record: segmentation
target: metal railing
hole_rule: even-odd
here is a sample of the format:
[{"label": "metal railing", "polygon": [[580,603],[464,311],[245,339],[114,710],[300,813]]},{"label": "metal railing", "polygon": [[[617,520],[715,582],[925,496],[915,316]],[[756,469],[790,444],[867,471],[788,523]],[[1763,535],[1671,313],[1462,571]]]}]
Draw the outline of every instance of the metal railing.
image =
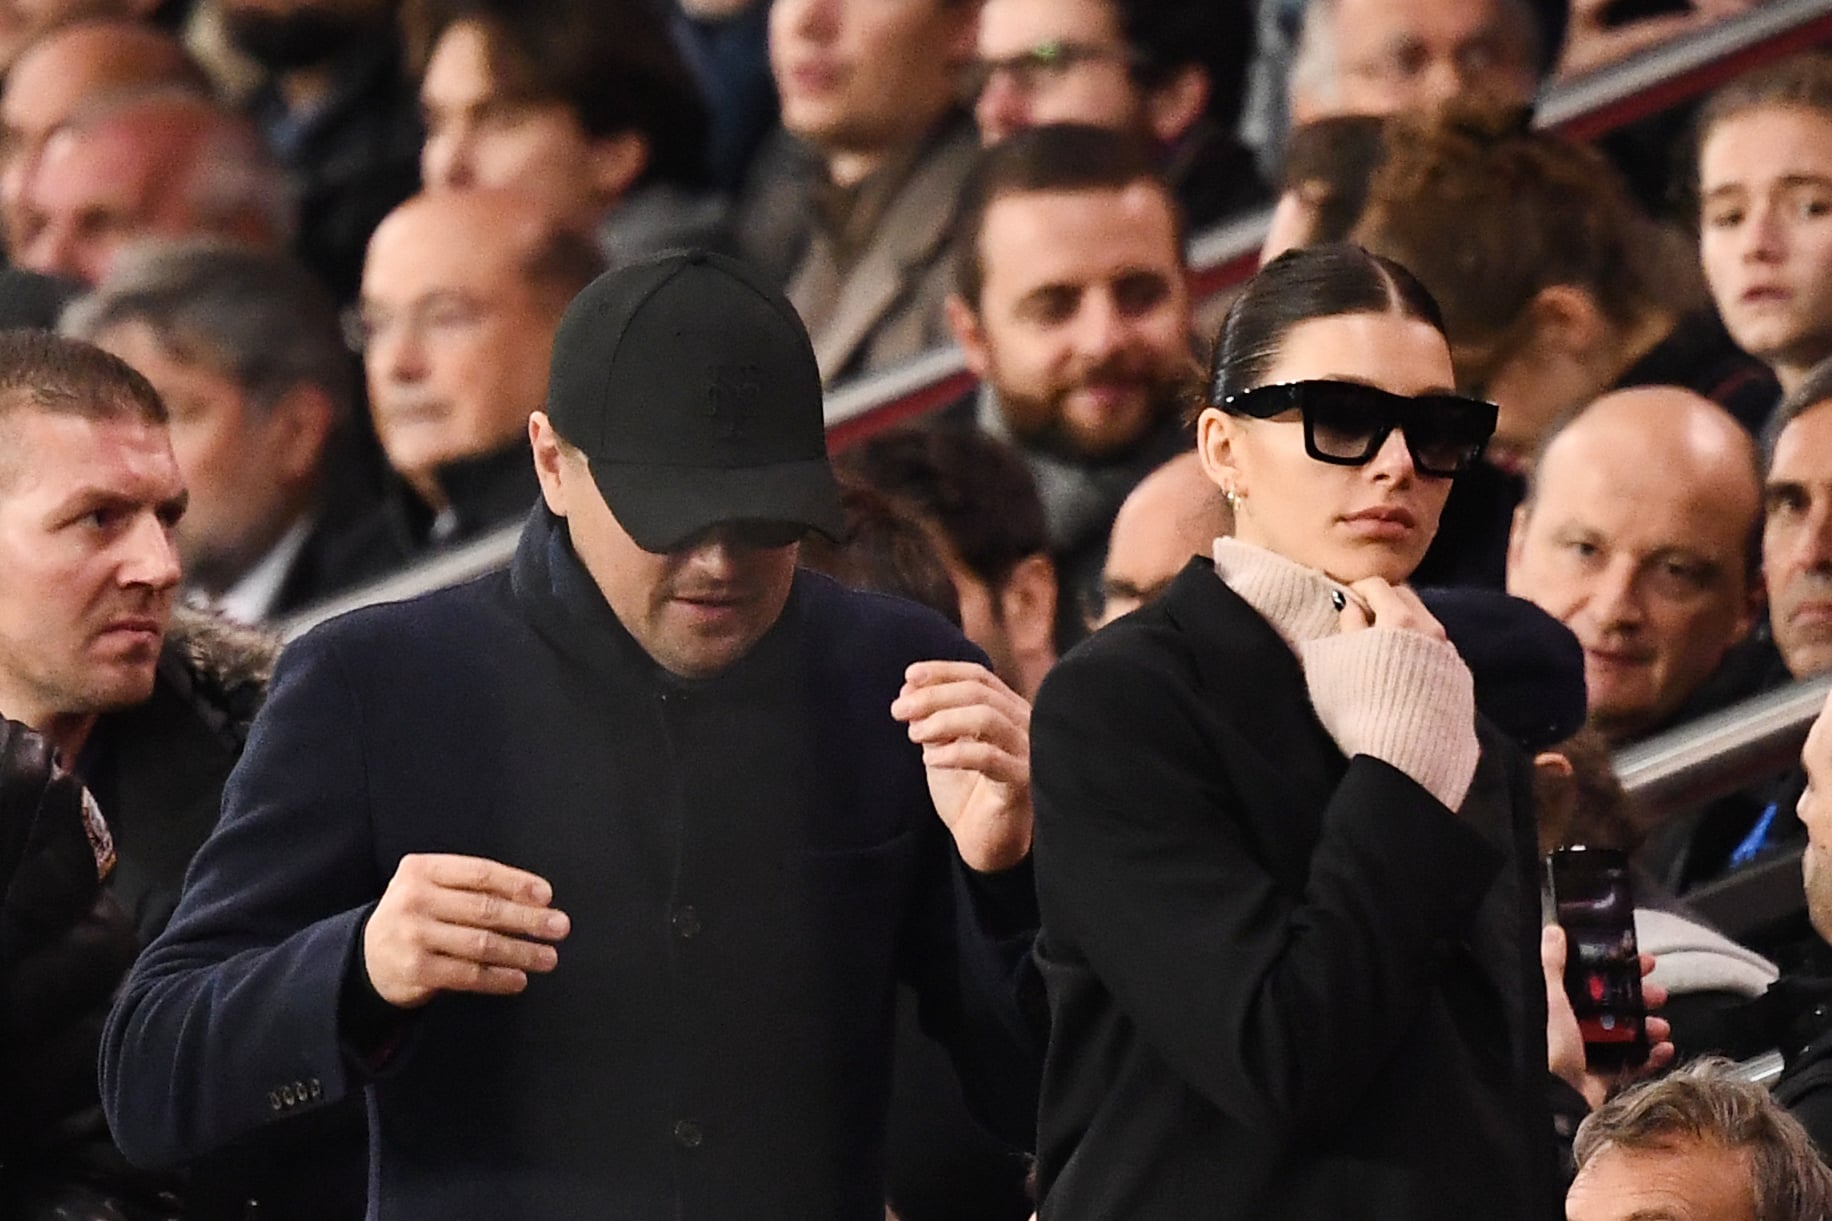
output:
[{"label": "metal railing", "polygon": [[276,625],[282,638],[290,641],[323,621],[366,606],[405,599],[479,577],[506,567],[514,552],[523,523],[520,519],[467,542],[453,546],[427,559],[374,582],[305,608]]},{"label": "metal railing", "polygon": [[1650,813],[1668,816],[1739,791],[1758,779],[1786,770],[1796,761],[1808,729],[1832,688],[1832,675],[1824,675],[1767,692],[1619,752],[1615,760],[1616,772],[1625,789]]},{"label": "metal railing", "polygon": [[[1824,675],[1762,694],[1618,753],[1613,762],[1624,789],[1651,813],[1664,817],[1680,816],[1713,801],[1747,789],[1793,768],[1810,726],[1832,690],[1832,675]],[[1741,941],[1781,928],[1805,908],[1799,849],[1767,856],[1685,894],[1686,903],[1710,923]]]}]

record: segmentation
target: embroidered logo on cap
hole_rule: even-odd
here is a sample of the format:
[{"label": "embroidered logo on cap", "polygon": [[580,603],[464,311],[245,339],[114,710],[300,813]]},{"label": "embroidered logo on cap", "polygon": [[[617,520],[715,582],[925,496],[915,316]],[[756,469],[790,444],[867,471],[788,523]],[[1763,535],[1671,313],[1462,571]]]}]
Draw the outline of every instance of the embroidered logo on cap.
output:
[{"label": "embroidered logo on cap", "polygon": [[708,390],[708,415],[714,427],[713,436],[722,441],[744,441],[751,432],[752,414],[763,393],[762,369],[754,362],[722,362],[713,369]]}]

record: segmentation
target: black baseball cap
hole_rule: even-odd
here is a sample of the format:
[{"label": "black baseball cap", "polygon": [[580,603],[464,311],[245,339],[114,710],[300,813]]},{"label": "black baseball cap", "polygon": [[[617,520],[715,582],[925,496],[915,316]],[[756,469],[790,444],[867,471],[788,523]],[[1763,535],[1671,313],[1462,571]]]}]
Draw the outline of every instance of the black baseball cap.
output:
[{"label": "black baseball cap", "polygon": [[804,326],[782,294],[738,261],[714,253],[694,250],[661,255],[608,271],[583,290],[567,309],[555,337],[546,412],[559,435],[586,454],[596,483],[619,524],[642,549],[657,553],[672,551],[711,526],[738,521],[781,522],[812,528],[839,542],[844,532],[839,493],[826,454],[822,390],[818,366]]}]

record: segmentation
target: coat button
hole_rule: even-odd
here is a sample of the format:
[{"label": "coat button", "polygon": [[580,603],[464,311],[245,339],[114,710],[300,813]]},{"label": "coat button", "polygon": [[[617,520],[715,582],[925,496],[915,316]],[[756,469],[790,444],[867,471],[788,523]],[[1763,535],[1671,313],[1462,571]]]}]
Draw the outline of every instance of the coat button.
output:
[{"label": "coat button", "polygon": [[319,1079],[314,1078],[309,1081],[309,1098],[314,1101],[319,1100],[322,1096],[322,1087]]},{"label": "coat button", "polygon": [[287,1108],[295,1105],[297,1099],[293,1086],[289,1085],[281,1086],[280,1095],[283,1102]]},{"label": "coat button", "polygon": [[679,937],[683,939],[692,939],[702,931],[702,923],[696,909],[689,904],[676,909],[671,919],[672,926]]},{"label": "coat button", "polygon": [[688,1149],[696,1149],[702,1145],[704,1138],[703,1130],[692,1121],[682,1120],[674,1124],[673,1133],[675,1141],[682,1147]]},{"label": "coat button", "polygon": [[272,1110],[279,1111],[283,1108],[283,1102],[278,1090],[271,1090],[268,1095],[268,1099]]}]

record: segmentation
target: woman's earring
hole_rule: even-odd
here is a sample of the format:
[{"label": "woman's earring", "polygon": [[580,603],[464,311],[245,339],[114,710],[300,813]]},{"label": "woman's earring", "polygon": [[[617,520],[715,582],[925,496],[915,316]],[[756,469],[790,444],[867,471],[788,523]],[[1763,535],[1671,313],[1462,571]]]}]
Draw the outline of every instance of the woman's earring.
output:
[{"label": "woman's earring", "polygon": [[1221,491],[1222,498],[1231,510],[1236,508],[1241,498],[1240,494],[1232,487],[1223,487]]}]

